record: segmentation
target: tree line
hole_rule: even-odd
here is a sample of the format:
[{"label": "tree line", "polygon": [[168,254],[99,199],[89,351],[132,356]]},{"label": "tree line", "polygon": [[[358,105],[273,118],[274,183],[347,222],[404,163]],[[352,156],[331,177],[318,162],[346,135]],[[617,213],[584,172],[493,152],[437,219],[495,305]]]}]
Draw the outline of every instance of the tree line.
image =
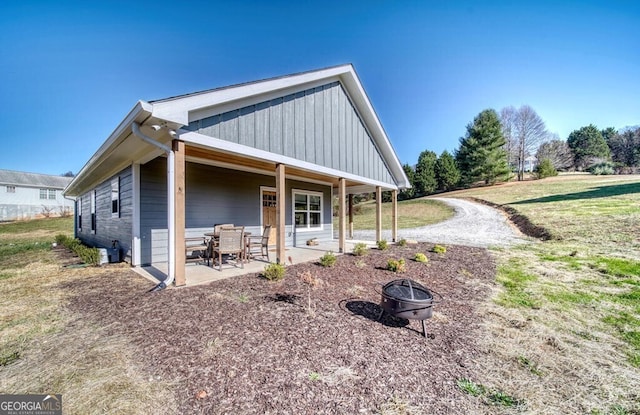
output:
[{"label": "tree line", "polygon": [[558,135],[548,131],[542,118],[528,104],[518,108],[511,106],[502,109],[499,113],[492,109],[483,110],[466,127],[466,135],[459,139],[459,145],[453,154],[446,151],[439,155],[427,149],[420,154],[416,166],[402,165],[413,187],[400,192],[399,199],[407,199],[462,188],[470,187],[479,183],[490,184],[513,179],[524,180],[527,170],[533,173],[533,178],[542,178],[555,175],[560,171],[589,171],[597,174],[640,173],[640,126],[628,127],[618,131],[611,126],[602,130],[591,124],[572,131],[564,141]]}]

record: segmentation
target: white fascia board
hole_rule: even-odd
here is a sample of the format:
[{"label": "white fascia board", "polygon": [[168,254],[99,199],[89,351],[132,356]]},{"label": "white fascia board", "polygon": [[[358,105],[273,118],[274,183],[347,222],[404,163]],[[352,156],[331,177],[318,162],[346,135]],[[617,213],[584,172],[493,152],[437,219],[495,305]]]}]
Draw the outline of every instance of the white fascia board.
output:
[{"label": "white fascia board", "polygon": [[394,185],[352,174],[285,156],[243,145],[185,130],[179,130],[179,136],[180,140],[203,148],[207,148],[242,155],[251,158],[267,161],[314,172],[327,175],[333,177],[343,178],[374,186],[379,186],[391,190],[398,188]]},{"label": "white fascia board", "polygon": [[245,99],[249,97],[266,94],[332,77],[338,76],[352,70],[351,64],[342,66],[290,76],[230,87],[192,95],[153,103],[153,117],[162,119],[184,125],[189,125],[189,113],[202,110],[214,106],[218,106],[230,102]]},{"label": "white fascia board", "polygon": [[76,186],[86,178],[100,161],[104,157],[110,153],[123,140],[129,135],[132,123],[142,115],[145,119],[152,113],[152,105],[143,101],[138,101],[107,139],[94,154],[85,164],[80,171],[66,187],[62,194],[66,196],[68,191],[73,195],[73,191]]},{"label": "white fascia board", "polygon": [[364,119],[365,123],[370,129],[374,140],[382,154],[383,157],[387,162],[392,174],[397,179],[398,189],[407,188],[411,187],[410,183],[408,179],[393,147],[369,99],[357,76],[356,72],[352,67],[349,76],[343,77],[344,82],[347,89],[350,93],[350,97],[359,110],[360,116]]}]

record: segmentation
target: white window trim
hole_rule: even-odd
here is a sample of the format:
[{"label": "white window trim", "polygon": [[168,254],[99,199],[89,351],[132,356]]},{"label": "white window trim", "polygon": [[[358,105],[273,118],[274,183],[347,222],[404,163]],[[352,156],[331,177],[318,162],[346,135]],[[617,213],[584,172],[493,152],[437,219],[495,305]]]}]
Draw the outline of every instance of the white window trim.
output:
[{"label": "white window trim", "polygon": [[82,197],[81,195],[78,199],[78,216],[77,214],[78,221],[77,225],[78,231],[82,232]]},{"label": "white window trim", "polygon": [[[291,198],[291,202],[292,226],[295,232],[305,233],[308,232],[318,232],[324,230],[324,194],[321,192],[299,189],[292,189]],[[320,227],[310,227],[310,224],[308,223],[306,228],[300,228],[296,226],[295,221],[295,194],[311,195],[320,197]]]},{"label": "white window trim", "polygon": [[96,196],[97,191],[93,189],[90,193],[90,218],[91,222],[90,225],[91,233],[95,235],[97,228],[97,209],[96,204],[97,194]]},{"label": "white window trim", "polygon": [[42,200],[48,200],[48,189],[39,188],[39,199]]},{"label": "white window trim", "polygon": [[[114,218],[119,218],[120,216],[120,183],[119,176],[114,178],[111,181],[110,193],[111,199],[111,217]],[[114,193],[116,193],[117,208],[116,212],[113,211]],[[114,184],[117,189],[117,192],[114,192]]]}]

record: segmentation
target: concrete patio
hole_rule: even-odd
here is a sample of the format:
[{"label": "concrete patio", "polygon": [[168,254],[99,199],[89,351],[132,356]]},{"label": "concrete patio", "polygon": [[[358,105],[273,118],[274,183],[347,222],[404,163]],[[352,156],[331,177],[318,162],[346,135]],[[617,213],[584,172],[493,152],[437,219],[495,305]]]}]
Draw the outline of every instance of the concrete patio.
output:
[{"label": "concrete patio", "polygon": [[[236,267],[234,262],[223,264],[221,272],[217,267],[207,266],[206,262],[190,263],[186,265],[186,286],[193,286],[232,277],[261,272],[268,263],[266,259],[259,257],[244,264],[244,268]],[[286,247],[286,256],[284,261],[286,265],[316,261],[326,253],[330,251],[338,255],[338,240],[319,242],[316,246]],[[134,271],[156,284],[167,279],[167,262],[153,264],[152,266],[134,267]],[[362,242],[371,247],[376,246],[375,242],[370,241],[348,240],[345,247],[345,252],[350,253],[356,243]],[[275,262],[275,247],[271,247],[269,255],[271,260]]]}]

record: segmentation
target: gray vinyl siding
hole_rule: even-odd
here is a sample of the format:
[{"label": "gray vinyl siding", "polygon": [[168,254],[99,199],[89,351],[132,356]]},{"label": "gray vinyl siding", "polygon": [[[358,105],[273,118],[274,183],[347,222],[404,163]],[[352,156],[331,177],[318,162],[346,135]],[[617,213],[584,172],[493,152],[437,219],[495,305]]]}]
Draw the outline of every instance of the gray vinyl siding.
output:
[{"label": "gray vinyl siding", "polygon": [[[132,169],[128,167],[105,181],[89,192],[79,196],[82,200],[82,221],[81,228],[77,225],[76,235],[85,245],[101,248],[108,248],[112,247],[112,241],[117,240],[124,260],[131,261],[133,206],[133,194]],[[112,179],[119,177],[119,217],[112,217],[111,184]],[[96,190],[96,228],[94,233],[91,229],[91,212],[90,193]],[[79,219],[76,212],[76,221]]]},{"label": "gray vinyl siding", "polygon": [[[215,224],[228,223],[245,226],[245,231],[260,234],[262,210],[260,194],[261,186],[275,187],[275,177],[271,176],[232,170],[188,162],[186,166],[185,221],[185,236],[201,236],[206,232],[211,232]],[[331,191],[330,186],[287,180],[286,185],[286,212],[285,245],[290,246],[299,243],[305,244],[306,240],[314,237],[320,240],[332,240]],[[167,215],[166,160],[161,157],[141,166],[141,264],[148,264],[167,261],[168,238],[167,223]],[[302,242],[296,240],[296,234],[292,226],[292,209],[291,194],[293,188],[323,193],[323,231],[299,233],[303,238]]]},{"label": "gray vinyl siding", "polygon": [[249,106],[229,111],[191,122],[187,129],[206,135],[282,155],[394,185],[393,179],[385,163],[353,105],[339,82],[334,82],[329,84],[309,89]]}]

